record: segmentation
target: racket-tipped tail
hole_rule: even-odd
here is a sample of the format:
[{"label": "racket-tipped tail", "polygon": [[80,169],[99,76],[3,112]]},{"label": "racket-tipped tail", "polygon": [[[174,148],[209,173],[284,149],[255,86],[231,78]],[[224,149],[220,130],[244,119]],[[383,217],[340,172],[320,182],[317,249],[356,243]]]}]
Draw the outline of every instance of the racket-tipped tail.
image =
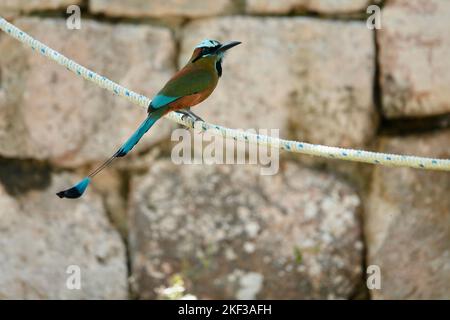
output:
[{"label": "racket-tipped tail", "polygon": [[110,165],[115,158],[122,157],[129,153],[133,147],[137,144],[142,137],[153,125],[165,112],[165,109],[161,109],[150,114],[148,116],[145,120],[125,143],[121,148],[86,177],[74,186],[72,188],[61,191],[55,194],[61,198],[66,198],[75,199],[81,197],[90,183],[93,178],[104,169]]},{"label": "racket-tipped tail", "polygon": [[81,196],[85,191],[89,184],[91,180],[91,178],[89,177],[85,177],[85,178],[71,188],[58,192],[57,195],[61,198],[66,198],[75,199],[81,197]]}]

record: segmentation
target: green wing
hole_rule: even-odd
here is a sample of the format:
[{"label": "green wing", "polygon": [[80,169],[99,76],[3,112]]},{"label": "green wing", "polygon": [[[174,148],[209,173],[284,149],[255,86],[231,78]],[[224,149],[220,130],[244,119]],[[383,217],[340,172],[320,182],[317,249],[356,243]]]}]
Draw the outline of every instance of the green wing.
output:
[{"label": "green wing", "polygon": [[160,92],[153,98],[150,107],[152,111],[163,107],[174,101],[175,101],[183,97],[201,92],[205,90],[214,83],[214,74],[205,69],[191,68],[184,68],[172,77]]},{"label": "green wing", "polygon": [[164,87],[164,88],[158,93],[167,97],[178,97],[178,98],[198,93],[206,89],[211,86],[214,82],[214,73],[209,71],[205,69],[190,68],[186,68],[179,71]]}]

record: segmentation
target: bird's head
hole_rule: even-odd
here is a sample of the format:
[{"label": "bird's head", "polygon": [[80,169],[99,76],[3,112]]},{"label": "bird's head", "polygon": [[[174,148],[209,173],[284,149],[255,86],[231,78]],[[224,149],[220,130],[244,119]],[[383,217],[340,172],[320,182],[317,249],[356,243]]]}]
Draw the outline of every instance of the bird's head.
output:
[{"label": "bird's head", "polygon": [[[193,54],[190,60],[190,63],[195,63],[204,59],[211,61],[211,60],[215,63],[221,64],[226,51],[237,45],[238,45],[242,42],[236,41],[231,41],[223,44],[216,40],[211,40],[208,39],[204,40],[195,47]],[[221,69],[219,73],[221,73]]]}]

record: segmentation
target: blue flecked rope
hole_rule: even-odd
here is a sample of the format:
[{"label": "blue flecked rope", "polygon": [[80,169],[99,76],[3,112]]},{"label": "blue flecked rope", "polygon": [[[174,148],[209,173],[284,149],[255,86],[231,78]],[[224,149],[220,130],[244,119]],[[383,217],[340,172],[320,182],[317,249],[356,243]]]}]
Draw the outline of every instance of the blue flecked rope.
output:
[{"label": "blue flecked rope", "polygon": [[[288,151],[316,156],[351,161],[392,166],[419,168],[430,170],[435,170],[450,171],[450,159],[436,159],[424,157],[390,154],[351,149],[347,149],[274,138],[267,136],[241,131],[203,122],[194,123],[190,118],[183,119],[181,115],[172,111],[166,117],[178,123],[190,128],[199,127],[204,131],[209,130],[216,135],[241,141],[266,145]],[[82,77],[97,84],[101,87],[110,91],[117,95],[124,97],[133,103],[142,107],[147,108],[151,100],[147,97],[126,88],[86,68],[45,45],[0,17],[0,28],[9,35],[14,38],[27,45],[36,51],[65,67],[69,70]]]}]

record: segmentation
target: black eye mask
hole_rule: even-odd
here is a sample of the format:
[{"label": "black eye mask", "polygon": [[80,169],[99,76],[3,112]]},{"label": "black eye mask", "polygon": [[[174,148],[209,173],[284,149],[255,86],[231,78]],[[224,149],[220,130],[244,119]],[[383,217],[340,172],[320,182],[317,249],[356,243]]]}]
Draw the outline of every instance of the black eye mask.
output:
[{"label": "black eye mask", "polygon": [[221,47],[221,45],[216,45],[218,46],[210,47],[203,47],[200,54],[191,62],[193,63],[200,59],[200,58],[213,53]]}]

